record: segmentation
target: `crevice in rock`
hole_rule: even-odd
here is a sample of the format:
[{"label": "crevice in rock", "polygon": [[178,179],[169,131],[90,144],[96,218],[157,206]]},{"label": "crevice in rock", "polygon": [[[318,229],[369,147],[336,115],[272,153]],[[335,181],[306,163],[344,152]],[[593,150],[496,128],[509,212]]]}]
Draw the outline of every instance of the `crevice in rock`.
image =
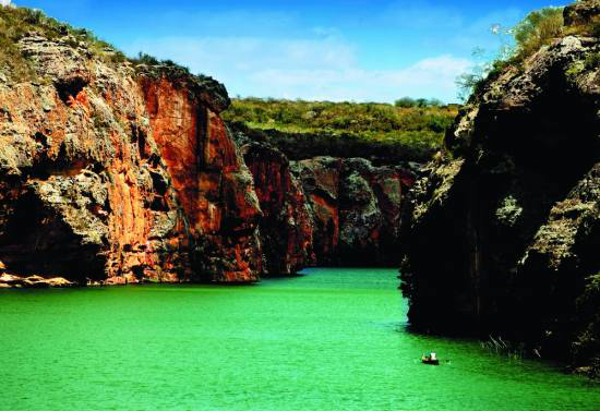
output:
[{"label": "crevice in rock", "polygon": [[68,104],[70,100],[76,98],[79,93],[87,86],[89,82],[85,79],[81,77],[75,77],[67,79],[60,80],[55,83],[55,87],[59,96],[63,103]]},{"label": "crevice in rock", "polygon": [[132,126],[132,143],[136,144],[138,148],[139,154],[141,159],[148,159],[148,154],[146,153],[147,145],[147,138],[145,132],[137,126]]}]

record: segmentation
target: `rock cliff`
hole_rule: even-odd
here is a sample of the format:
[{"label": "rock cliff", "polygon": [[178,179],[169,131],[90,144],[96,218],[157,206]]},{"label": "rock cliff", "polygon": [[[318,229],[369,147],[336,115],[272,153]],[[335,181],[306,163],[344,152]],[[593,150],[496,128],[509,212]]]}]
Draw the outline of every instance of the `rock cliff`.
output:
[{"label": "rock cliff", "polygon": [[402,192],[413,183],[412,174],[399,167],[389,166],[375,167],[367,160],[358,158],[348,159],[318,157],[297,162],[293,166],[294,172],[302,184],[308,203],[314,231],[314,247],[319,265],[376,266],[395,266],[399,264],[398,255]]},{"label": "rock cliff", "polygon": [[[600,260],[597,248],[600,243],[600,84],[600,38],[573,34],[554,41],[518,66],[511,65],[489,80],[464,108],[446,139],[446,145],[451,155],[440,161],[430,164],[425,176],[416,183],[407,216],[401,277],[404,294],[410,299],[409,321],[418,329],[434,331],[477,331],[528,342],[530,347],[544,357],[569,357],[577,367],[600,360],[598,307],[586,303],[596,286],[587,278],[600,272]],[[565,21],[580,24],[599,3],[590,0],[565,9]]]},{"label": "rock cliff", "polygon": [[22,275],[60,276],[82,283],[100,281],[111,283],[135,282],[144,279],[163,281],[193,280],[239,282],[255,281],[260,274],[261,254],[257,229],[261,212],[250,174],[219,115],[229,102],[225,89],[210,79],[192,76],[172,66],[134,67],[129,63],[110,64],[93,53],[86,44],[66,35],[52,40],[34,33],[21,38],[17,46],[35,71],[32,81],[11,81],[7,75],[0,76],[0,257],[2,271]]},{"label": "rock cliff", "polygon": [[11,29],[0,33],[0,42],[8,47],[0,57],[0,93],[0,286],[64,286],[74,284],[121,284],[148,281],[170,282],[187,281],[245,283],[257,281],[261,276],[292,275],[307,266],[319,264],[395,264],[402,190],[413,178],[396,166],[375,167],[368,160],[319,158],[293,162],[266,140],[257,141],[238,131],[231,132],[220,116],[230,103],[225,87],[208,77],[191,75],[187,70],[170,62],[161,63],[152,58],[128,59],[86,31],[73,29],[32,10],[0,7],[0,27]]},{"label": "rock cliff", "polygon": [[401,220],[402,194],[414,183],[415,174],[403,166],[374,166],[369,160],[358,158],[315,157],[297,161],[289,161],[286,155],[269,143],[269,138],[255,130],[249,133],[245,127],[235,127],[235,136],[254,178],[254,183],[264,215],[260,223],[260,229],[267,271],[276,274],[291,274],[303,266],[396,266],[400,263],[398,252]]},{"label": "rock cliff", "polygon": [[264,254],[263,255],[265,269],[263,275],[269,275],[274,276],[295,274],[305,267],[316,264],[313,248],[314,235],[313,224],[305,196],[299,181],[291,172],[289,159],[278,150],[267,145],[250,142],[242,146],[243,156],[253,176],[256,192],[264,215],[259,224]]}]

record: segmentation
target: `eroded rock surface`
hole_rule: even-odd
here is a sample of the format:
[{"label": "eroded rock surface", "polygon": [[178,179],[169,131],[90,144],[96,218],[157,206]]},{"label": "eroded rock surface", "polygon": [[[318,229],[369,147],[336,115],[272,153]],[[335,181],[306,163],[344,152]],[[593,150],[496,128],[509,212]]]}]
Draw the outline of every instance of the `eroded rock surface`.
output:
[{"label": "eroded rock surface", "polygon": [[225,108],[216,104],[206,104],[207,94],[200,94],[202,99],[194,99],[188,84],[175,84],[166,77],[157,78],[144,74],[140,78],[152,130],[161,157],[166,165],[177,197],[187,218],[189,232],[194,241],[193,273],[228,282],[244,282],[258,280],[261,271],[260,242],[257,233],[258,221],[262,214],[253,185],[252,177],[218,112],[213,110]]},{"label": "eroded rock surface", "polygon": [[0,271],[6,276],[2,286],[22,284],[59,285],[64,277],[66,284],[115,285],[154,281],[167,282],[190,281],[238,283],[256,282],[261,276],[292,275],[308,265],[396,265],[402,188],[412,184],[412,176],[400,167],[375,167],[367,160],[318,158],[295,163],[265,141],[253,141],[246,136],[234,136],[220,116],[231,102],[223,85],[207,77],[193,75],[175,64],[148,59],[130,62],[110,48],[98,52],[99,43],[54,24],[24,36],[17,46],[27,64],[35,73],[21,73],[28,81],[15,81],[16,72],[0,67]]},{"label": "eroded rock surface", "polygon": [[415,184],[404,240],[405,257],[401,269],[404,294],[410,298],[409,318],[413,325],[424,330],[440,331],[477,330],[484,335],[492,333],[527,342],[543,356],[577,357],[577,352],[587,352],[575,360],[576,365],[585,364],[600,354],[598,327],[592,326],[598,307],[582,311],[581,300],[590,288],[587,278],[600,272],[600,259],[597,248],[600,243],[600,117],[600,70],[596,58],[600,52],[600,41],[595,38],[568,36],[541,50],[523,63],[523,68],[509,67],[470,100],[445,140],[455,157],[431,164],[426,176]]},{"label": "eroded rock surface", "polygon": [[301,182],[309,205],[314,231],[314,247],[319,265],[357,265],[362,266],[385,265],[395,265],[398,261],[398,243],[403,189],[412,183],[413,176],[401,168],[388,166],[375,167],[366,159],[344,159],[325,157],[318,157],[297,162],[293,166],[294,173]]},{"label": "eroded rock surface", "polygon": [[278,150],[267,145],[250,142],[242,146],[244,158],[253,176],[256,192],[264,215],[260,222],[260,232],[265,260],[265,274],[274,276],[295,274],[305,267],[316,264],[316,260],[313,250],[314,233],[310,210],[301,185],[297,178],[291,173],[289,160]]},{"label": "eroded rock surface", "polygon": [[48,277],[63,277],[81,284],[109,279],[116,283],[144,280],[171,281],[190,280],[244,282],[256,280],[260,274],[261,256],[257,230],[260,209],[253,187],[252,178],[219,116],[229,101],[222,85],[208,79],[189,76],[174,78],[168,68],[156,67],[136,70],[129,64],[110,65],[95,57],[83,43],[75,46],[68,37],[52,41],[36,35],[21,39],[20,48],[36,69],[39,81],[18,84],[0,81],[0,257],[8,272],[25,276],[39,274]]}]

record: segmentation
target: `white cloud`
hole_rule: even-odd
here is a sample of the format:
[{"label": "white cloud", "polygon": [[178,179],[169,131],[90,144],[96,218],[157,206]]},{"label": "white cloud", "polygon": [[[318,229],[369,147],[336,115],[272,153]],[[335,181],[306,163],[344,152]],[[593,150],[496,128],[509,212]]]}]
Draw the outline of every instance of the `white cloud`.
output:
[{"label": "white cloud", "polygon": [[241,70],[255,70],[267,67],[292,68],[300,66],[311,68],[327,66],[345,66],[355,64],[354,50],[351,46],[332,37],[322,39],[276,40],[254,37],[169,37],[161,39],[148,41],[137,41],[126,47],[126,51],[134,53],[138,50],[155,53],[161,57],[165,56],[188,65],[194,69],[208,71],[219,71],[231,67]]},{"label": "white cloud", "polygon": [[0,0],[0,5],[4,6],[8,6],[12,4],[12,1],[10,0]]},{"label": "white cloud", "polygon": [[331,31],[319,30],[319,34],[325,36],[312,39],[283,39],[277,40],[253,37],[170,37],[151,41],[139,40],[126,47],[127,53],[134,54],[140,50],[164,58],[168,58],[190,67],[192,71],[210,75],[225,83],[229,91],[233,95],[325,100],[386,101],[391,102],[400,97],[407,95],[418,97],[436,97],[449,101],[455,101],[457,93],[455,82],[456,77],[466,71],[472,64],[469,60],[456,58],[448,54],[425,59],[407,67],[394,70],[370,70],[361,67],[355,48],[338,35]]},{"label": "white cloud", "polygon": [[366,70],[355,67],[311,70],[302,69],[290,70],[269,69],[257,72],[250,77],[253,83],[266,87],[270,87],[275,95],[293,98],[339,100],[378,101],[386,101],[391,102],[400,97],[407,95],[419,97],[441,97],[448,101],[454,101],[456,96],[455,78],[470,68],[472,64],[469,60],[453,58],[450,54],[423,60],[405,69],[397,70]]}]

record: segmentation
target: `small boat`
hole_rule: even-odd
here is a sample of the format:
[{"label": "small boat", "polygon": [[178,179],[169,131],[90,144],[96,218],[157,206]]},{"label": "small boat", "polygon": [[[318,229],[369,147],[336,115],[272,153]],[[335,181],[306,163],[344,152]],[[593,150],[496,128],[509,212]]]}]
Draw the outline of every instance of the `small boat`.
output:
[{"label": "small boat", "polygon": [[431,365],[435,365],[435,366],[439,365],[439,359],[437,359],[436,353],[433,352],[429,355],[423,355],[421,359],[423,364]]}]

